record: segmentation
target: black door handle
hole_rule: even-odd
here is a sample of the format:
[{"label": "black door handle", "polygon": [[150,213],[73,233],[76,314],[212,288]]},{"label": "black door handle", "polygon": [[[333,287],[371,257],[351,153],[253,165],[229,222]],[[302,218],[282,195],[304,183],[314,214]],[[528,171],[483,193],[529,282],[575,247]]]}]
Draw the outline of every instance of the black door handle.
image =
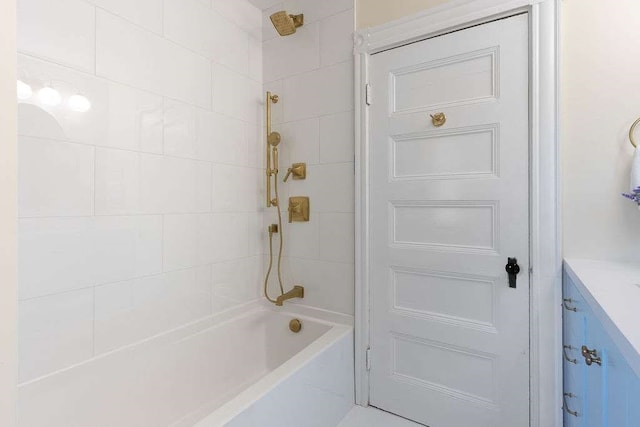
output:
[{"label": "black door handle", "polygon": [[508,273],[509,281],[509,288],[516,288],[517,276],[520,271],[520,267],[517,262],[517,258],[508,258],[508,261],[505,267],[506,272]]}]

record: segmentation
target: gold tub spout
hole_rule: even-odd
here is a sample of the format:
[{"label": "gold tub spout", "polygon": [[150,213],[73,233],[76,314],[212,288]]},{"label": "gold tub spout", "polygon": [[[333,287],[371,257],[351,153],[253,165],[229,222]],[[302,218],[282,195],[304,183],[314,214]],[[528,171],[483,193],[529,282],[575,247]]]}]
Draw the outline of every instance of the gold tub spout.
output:
[{"label": "gold tub spout", "polygon": [[282,306],[284,301],[294,298],[304,298],[304,288],[303,286],[295,285],[292,290],[289,291],[277,297],[276,302],[276,306]]}]

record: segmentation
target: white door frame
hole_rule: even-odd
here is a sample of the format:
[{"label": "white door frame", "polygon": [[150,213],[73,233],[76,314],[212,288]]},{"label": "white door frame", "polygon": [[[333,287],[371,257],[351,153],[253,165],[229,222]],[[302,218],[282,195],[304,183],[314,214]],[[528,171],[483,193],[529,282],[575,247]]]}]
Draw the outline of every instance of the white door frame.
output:
[{"label": "white door frame", "polygon": [[17,372],[17,335],[16,330],[17,320],[16,273],[17,247],[16,241],[17,227],[17,113],[16,88],[16,0],[0,0],[0,425],[10,427],[15,426],[15,411]]},{"label": "white door frame", "polygon": [[369,281],[367,276],[369,267],[368,235],[369,231],[367,190],[369,175],[367,160],[369,143],[369,117],[366,105],[370,55],[389,49],[503,17],[525,12],[529,13],[530,39],[530,256],[531,261],[530,330],[530,369],[531,427],[562,427],[562,365],[560,356],[562,341],[561,301],[562,257],[561,246],[559,150],[559,72],[559,2],[555,0],[452,0],[442,5],[390,23],[357,31],[354,36],[355,71],[356,193],[356,242],[355,337],[356,403],[367,407],[369,399],[369,376],[367,368],[367,350],[369,346]]}]

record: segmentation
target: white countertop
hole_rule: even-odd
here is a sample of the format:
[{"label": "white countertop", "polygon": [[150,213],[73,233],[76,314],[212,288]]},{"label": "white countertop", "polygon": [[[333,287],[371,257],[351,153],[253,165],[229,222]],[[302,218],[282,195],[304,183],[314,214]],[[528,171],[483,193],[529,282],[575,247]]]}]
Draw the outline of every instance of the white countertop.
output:
[{"label": "white countertop", "polygon": [[594,313],[634,371],[640,376],[640,264],[629,264],[591,260],[573,259],[566,259],[565,264],[565,269],[582,294]]}]

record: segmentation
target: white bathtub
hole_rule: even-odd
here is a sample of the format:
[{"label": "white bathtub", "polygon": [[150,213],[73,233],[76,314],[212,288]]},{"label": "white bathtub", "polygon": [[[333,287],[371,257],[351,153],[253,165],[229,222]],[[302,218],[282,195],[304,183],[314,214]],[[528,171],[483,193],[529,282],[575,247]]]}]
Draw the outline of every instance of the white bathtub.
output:
[{"label": "white bathtub", "polygon": [[[353,329],[350,317],[292,305],[281,310],[256,302],[113,352],[87,362],[20,385],[18,407],[19,427],[215,427],[219,426],[238,427],[334,427],[353,405],[354,397],[353,368]],[[302,331],[296,334],[288,330],[288,323],[294,317],[302,320]]]}]

